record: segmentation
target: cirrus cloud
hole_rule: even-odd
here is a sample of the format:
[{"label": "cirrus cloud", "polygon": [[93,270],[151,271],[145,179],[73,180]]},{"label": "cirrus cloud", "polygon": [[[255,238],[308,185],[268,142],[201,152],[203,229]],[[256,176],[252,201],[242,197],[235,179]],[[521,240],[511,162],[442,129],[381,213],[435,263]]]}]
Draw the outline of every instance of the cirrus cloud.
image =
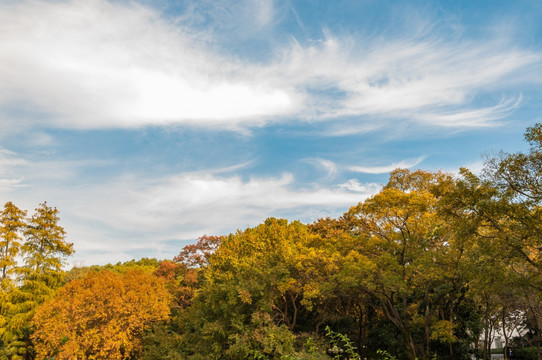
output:
[{"label": "cirrus cloud", "polygon": [[407,160],[403,160],[398,162],[395,162],[389,165],[371,166],[350,166],[346,168],[353,172],[359,173],[376,174],[381,174],[388,173],[398,168],[410,168],[415,166],[422,162],[425,158],[425,155],[416,159]]}]

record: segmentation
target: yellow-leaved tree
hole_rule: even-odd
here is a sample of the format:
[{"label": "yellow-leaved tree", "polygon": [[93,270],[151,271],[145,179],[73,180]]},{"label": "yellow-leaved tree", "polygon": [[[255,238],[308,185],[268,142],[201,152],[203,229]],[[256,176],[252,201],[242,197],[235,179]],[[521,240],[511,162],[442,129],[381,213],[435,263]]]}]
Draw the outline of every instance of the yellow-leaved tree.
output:
[{"label": "yellow-leaved tree", "polygon": [[[3,257],[2,264],[7,265],[0,296],[0,359],[19,360],[34,359],[33,345],[30,339],[32,331],[30,321],[37,306],[52,298],[57,288],[61,286],[64,273],[62,269],[66,258],[74,253],[73,244],[66,242],[66,234],[64,230],[59,224],[59,211],[55,208],[49,207],[45,202],[40,204],[31,218],[24,220],[26,212],[18,209],[11,203],[6,204],[5,210],[2,214],[2,247],[9,246],[8,252],[11,256]],[[24,230],[24,243],[18,235]],[[16,259],[24,259],[24,264],[18,265]]]},{"label": "yellow-leaved tree", "polygon": [[55,359],[106,359],[110,360],[134,358],[141,350],[141,340],[144,330],[153,323],[168,320],[170,296],[162,280],[150,274],[134,270],[124,274],[114,273],[109,271],[91,272],[83,278],[72,281],[58,291],[54,299],[41,305],[36,311],[33,321],[35,329],[33,336],[37,358],[41,359],[55,356]]}]

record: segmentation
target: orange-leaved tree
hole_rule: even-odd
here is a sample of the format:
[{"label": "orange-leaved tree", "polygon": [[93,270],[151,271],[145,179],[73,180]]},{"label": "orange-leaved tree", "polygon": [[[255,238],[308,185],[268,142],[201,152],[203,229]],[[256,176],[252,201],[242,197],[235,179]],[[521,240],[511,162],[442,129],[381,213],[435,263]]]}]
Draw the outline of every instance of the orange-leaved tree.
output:
[{"label": "orange-leaved tree", "polygon": [[39,307],[33,319],[35,347],[38,359],[54,356],[58,359],[108,359],[112,360],[134,358],[141,350],[141,339],[145,328],[155,322],[168,320],[170,296],[162,280],[150,274],[134,270],[124,274],[120,274],[107,271],[91,272],[81,279],[75,280],[60,289],[55,298]]}]

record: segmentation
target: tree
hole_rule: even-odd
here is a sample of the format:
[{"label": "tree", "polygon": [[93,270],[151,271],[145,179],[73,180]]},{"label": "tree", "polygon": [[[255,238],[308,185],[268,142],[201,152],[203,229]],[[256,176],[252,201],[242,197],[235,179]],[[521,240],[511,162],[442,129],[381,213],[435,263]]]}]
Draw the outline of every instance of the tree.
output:
[{"label": "tree", "polygon": [[22,249],[25,256],[25,278],[28,279],[36,276],[49,275],[56,277],[61,273],[64,258],[73,254],[73,244],[65,242],[65,237],[66,233],[62,227],[58,225],[59,218],[57,209],[49,207],[45,201],[37,208],[35,213],[29,220],[28,226],[25,232],[26,240]]},{"label": "tree", "polygon": [[[466,169],[462,169],[460,178],[456,181],[454,190],[445,195],[442,208],[452,228],[463,239],[470,243],[469,253],[465,253],[472,275],[469,284],[469,292],[483,313],[484,323],[484,341],[483,358],[489,358],[490,334],[497,325],[507,336],[509,326],[513,327],[515,322],[519,321],[515,315],[517,307],[522,307],[517,298],[526,298],[525,294],[529,294],[530,305],[526,309],[537,309],[542,293],[542,125],[538,124],[526,130],[525,138],[531,145],[529,153],[500,154],[486,159],[484,173],[479,177]],[[533,325],[540,322],[530,321]],[[529,310],[522,313],[529,314]]]},{"label": "tree", "polygon": [[56,289],[61,286],[63,273],[62,267],[64,259],[74,252],[73,245],[65,241],[65,231],[58,223],[59,219],[58,209],[49,207],[44,201],[36,210],[33,216],[29,219],[27,227],[24,233],[25,241],[21,247],[21,254],[24,258],[24,265],[17,268],[19,286],[11,286],[9,290],[4,292],[2,302],[0,306],[0,314],[3,323],[0,329],[0,333],[4,346],[0,351],[0,358],[17,359],[32,359],[34,350],[30,337],[32,330],[30,326],[30,321],[37,306],[54,296]]},{"label": "tree", "polygon": [[417,358],[427,359],[431,357],[431,345],[434,340],[449,342],[456,340],[453,334],[453,322],[448,318],[438,317],[439,311],[450,298],[458,298],[465,281],[458,275],[457,262],[461,260],[450,232],[445,221],[439,214],[438,194],[454,183],[446,174],[398,169],[391,173],[389,182],[381,192],[352,208],[343,218],[348,220],[352,234],[358,235],[360,259],[364,259],[365,273],[364,281],[360,283],[360,289],[374,296],[380,304],[379,308],[401,333],[409,358],[413,360]]},{"label": "tree", "polygon": [[197,243],[186,245],[174,259],[174,261],[184,263],[188,267],[204,267],[208,265],[210,258],[219,247],[226,237],[222,236],[212,236],[204,235],[198,239]]},{"label": "tree", "polygon": [[12,275],[13,275],[17,263],[16,258],[19,254],[21,249],[22,239],[21,234],[26,225],[25,221],[26,211],[21,210],[15,206],[12,202],[8,202],[4,205],[4,209],[0,214],[1,218],[0,219],[0,270],[1,280],[4,281]]},{"label": "tree", "polygon": [[153,274],[158,277],[164,280],[167,288],[173,296],[174,301],[172,305],[172,311],[175,312],[189,306],[198,287],[198,283],[201,276],[202,269],[196,268],[188,268],[185,263],[180,263],[169,260],[165,260],[160,262]]},{"label": "tree", "polygon": [[32,321],[35,331],[31,338],[35,339],[37,358],[45,358],[56,354],[56,359],[106,359],[110,360],[131,359],[141,352],[142,348],[141,342],[145,329],[154,323],[168,320],[170,296],[165,287],[163,281],[150,274],[141,271],[133,270],[123,274],[114,273],[109,271],[91,272],[81,279],[75,280],[61,288],[52,300],[43,304],[37,309]]},{"label": "tree", "polygon": [[265,358],[278,358],[283,355],[292,355],[294,334],[299,325],[300,320],[307,310],[303,302],[303,294],[311,278],[310,259],[316,256],[309,254],[309,249],[322,239],[298,221],[290,222],[283,219],[268,218],[263,224],[222,238],[219,245],[211,255],[205,255],[204,260],[206,264],[204,280],[191,305],[181,316],[186,321],[183,336],[190,349],[186,349],[187,355],[199,353],[205,358],[229,358],[233,359],[254,357]]},{"label": "tree", "polygon": [[529,153],[525,154],[520,152],[512,154],[508,154],[502,153],[498,156],[487,159],[485,165],[486,174],[503,190],[512,192],[517,200],[523,203],[531,205],[541,204],[542,198],[542,124],[540,123],[527,129],[525,133],[525,139],[531,146]]},{"label": "tree", "polygon": [[20,344],[16,336],[8,329],[12,325],[9,311],[11,303],[13,292],[17,289],[13,281],[18,272],[17,259],[20,253],[22,242],[21,234],[26,225],[25,220],[26,212],[19,209],[11,202],[6,202],[4,209],[0,214],[0,282],[0,358],[9,351],[5,351],[6,345],[11,346],[15,353],[17,353],[16,349],[12,345]]}]

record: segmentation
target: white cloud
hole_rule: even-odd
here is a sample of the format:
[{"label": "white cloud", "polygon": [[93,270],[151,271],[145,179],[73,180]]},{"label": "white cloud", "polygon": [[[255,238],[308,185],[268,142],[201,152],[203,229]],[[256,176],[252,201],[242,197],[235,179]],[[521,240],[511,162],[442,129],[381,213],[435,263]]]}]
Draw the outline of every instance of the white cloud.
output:
[{"label": "white cloud", "polygon": [[5,149],[0,148],[0,173],[2,173],[8,168],[19,165],[23,165],[27,163],[25,160],[17,156],[15,152]]},{"label": "white cloud", "polygon": [[472,172],[473,173],[478,176],[482,175],[485,164],[483,159],[479,159],[481,160],[472,161],[466,164],[460,165],[456,167],[452,167],[450,166],[443,170],[446,172],[459,176],[460,172],[460,168],[465,168]]},{"label": "white cloud", "polygon": [[[180,17],[177,22],[165,20],[155,11],[139,5],[93,0],[83,1],[70,0],[61,2],[27,1],[0,4],[0,111],[10,116],[10,109],[30,109],[42,115],[32,120],[43,125],[74,128],[138,127],[154,124],[188,123],[200,126],[219,126],[232,129],[240,129],[288,117],[311,121],[335,119],[346,116],[368,117],[377,122],[408,120],[436,126],[488,126],[517,107],[518,94],[513,94],[502,102],[481,107],[472,102],[476,95],[498,91],[500,82],[510,83],[513,75],[525,82],[529,66],[540,62],[540,54],[510,46],[506,41],[488,39],[458,42],[439,40],[425,33],[393,39],[382,37],[336,37],[328,32],[323,40],[308,46],[295,43],[286,48],[276,48],[277,56],[266,63],[252,63],[218,51],[211,33],[200,36],[199,27],[207,21]],[[239,35],[274,25],[276,8],[271,0],[261,0],[256,2],[244,1],[234,8],[221,3],[193,3],[192,8],[202,6],[208,13],[211,28]],[[234,30],[233,25],[245,11],[255,15]],[[212,27],[228,16],[227,25]],[[203,17],[201,9],[186,13]],[[357,128],[348,123],[349,130]]]},{"label": "white cloud", "polygon": [[404,160],[397,162],[395,162],[389,165],[375,166],[350,166],[346,168],[353,172],[361,173],[376,174],[381,174],[388,173],[398,168],[410,168],[415,166],[422,162],[425,158],[425,155],[416,159]]},{"label": "white cloud", "polygon": [[[353,180],[346,184],[325,186],[305,185],[297,184],[293,175],[288,172],[276,177],[253,176],[246,179],[231,173],[248,166],[250,162],[228,167],[157,177],[150,175],[125,175],[115,178],[87,179],[80,176],[81,170],[88,170],[94,166],[108,165],[99,161],[60,161],[39,163],[19,158],[17,154],[5,150],[0,152],[0,194],[4,201],[12,201],[22,209],[33,209],[43,200],[60,209],[61,223],[68,233],[68,241],[73,242],[77,251],[76,257],[88,264],[127,260],[134,257],[153,256],[166,258],[174,256],[186,242],[206,234],[226,234],[237,229],[256,225],[271,216],[310,221],[326,216],[337,216],[353,205],[377,192],[379,188],[373,184],[362,184]],[[16,175],[20,173],[21,179],[1,174]]]},{"label": "white cloud", "polygon": [[[181,248],[184,240],[192,240],[205,234],[226,234],[237,229],[256,225],[271,216],[293,219],[292,214],[309,214],[301,221],[309,221],[326,216],[338,216],[348,208],[378,191],[377,187],[372,184],[364,185],[357,183],[353,186],[338,186],[307,188],[299,188],[291,174],[267,178],[255,177],[245,180],[237,176],[216,175],[212,170],[207,174],[199,173],[185,173],[162,179],[144,179],[132,177],[125,177],[111,183],[99,185],[88,184],[83,188],[63,189],[63,199],[58,206],[68,215],[65,225],[70,237],[80,251],[79,257],[87,262],[104,260],[94,260],[94,253],[102,251],[102,255],[117,261],[141,249],[149,249],[146,253],[156,254],[160,249],[164,257],[171,257]],[[177,239],[177,248],[173,249],[165,240]]]},{"label": "white cloud", "polygon": [[240,75],[243,65],[204,48],[191,36],[161,19],[153,11],[139,6],[114,4],[99,0],[88,1],[46,2],[25,2],[20,4],[0,6],[0,30],[3,40],[0,45],[0,104],[7,106],[16,102],[28,102],[39,109],[53,114],[53,120],[58,126],[81,128],[126,127],[177,122],[227,122],[226,126],[255,117],[266,118],[292,111],[294,100],[286,90],[275,87],[265,82]]},{"label": "white cloud", "polygon": [[383,186],[375,183],[362,184],[359,180],[355,179],[350,179],[345,183],[340,185],[340,187],[348,190],[354,192],[356,192],[364,194],[374,194],[380,191],[382,187]]},{"label": "white cloud", "polygon": [[13,152],[9,150],[0,148],[0,197],[8,194],[16,188],[23,186],[23,180],[20,175],[17,171],[17,169],[28,164],[24,159],[19,157]]},{"label": "white cloud", "polygon": [[15,188],[21,186],[22,180],[22,179],[2,178],[0,176],[0,194],[6,194],[13,190]]},{"label": "white cloud", "polygon": [[255,17],[256,21],[260,24],[260,27],[268,26],[272,22],[274,18],[274,11],[275,13],[274,7],[273,0],[258,0],[252,2],[256,7],[255,12],[256,16]]},{"label": "white cloud", "polygon": [[495,120],[498,120],[503,118],[514,110],[518,108],[521,102],[522,98],[521,94],[516,100],[512,99],[504,99],[495,106],[472,110],[467,110],[460,112],[448,112],[442,111],[439,113],[431,113],[429,112],[420,116],[420,119],[428,122],[433,121],[442,126],[451,127],[468,127],[491,126]]},{"label": "white cloud", "polygon": [[[90,187],[79,194],[74,194],[77,203],[82,205],[76,210],[80,216],[107,223],[112,227],[144,231],[160,231],[165,228],[176,227],[186,230],[192,228],[197,232],[202,228],[212,228],[218,231],[247,222],[253,223],[260,221],[269,216],[277,216],[291,210],[311,206],[336,208],[353,204],[370,195],[370,191],[353,193],[351,188],[344,192],[342,187],[295,188],[293,175],[289,174],[270,178],[255,177],[245,180],[237,176],[221,176],[198,173],[185,173],[163,179],[149,180],[141,186],[142,179],[127,177],[106,186]],[[103,207],[104,199],[108,199],[107,206]]]},{"label": "white cloud", "polygon": [[270,28],[274,24],[277,11],[274,0],[187,0],[183,2],[183,11],[176,21],[182,24],[188,26],[192,29],[198,29],[200,32],[203,27],[207,33],[211,32],[206,38],[209,42],[211,38],[220,37],[222,40],[225,37],[233,38],[238,41],[243,39],[255,37],[260,33]]},{"label": "white cloud", "polygon": [[498,84],[516,72],[522,71],[528,66],[540,61],[539,54],[510,48],[506,44],[493,41],[485,43],[448,43],[434,41],[430,38],[402,39],[393,40],[380,38],[342,39],[329,35],[325,40],[308,48],[295,44],[276,67],[276,71],[284,74],[284,79],[293,78],[295,83],[322,89],[331,89],[339,92],[338,98],[325,102],[319,97],[310,98],[312,111],[309,116],[320,114],[324,118],[363,115],[384,119],[408,119],[438,126],[463,126],[486,125],[491,121],[504,116],[518,105],[519,99],[506,99],[497,105],[478,108],[471,104],[472,97],[480,92],[491,91],[498,88]]},{"label": "white cloud", "polygon": [[337,175],[338,171],[337,165],[332,161],[326,159],[318,158],[307,158],[309,159],[304,159],[304,161],[310,164],[312,164],[318,167],[323,169],[326,173],[324,180],[331,180]]}]

